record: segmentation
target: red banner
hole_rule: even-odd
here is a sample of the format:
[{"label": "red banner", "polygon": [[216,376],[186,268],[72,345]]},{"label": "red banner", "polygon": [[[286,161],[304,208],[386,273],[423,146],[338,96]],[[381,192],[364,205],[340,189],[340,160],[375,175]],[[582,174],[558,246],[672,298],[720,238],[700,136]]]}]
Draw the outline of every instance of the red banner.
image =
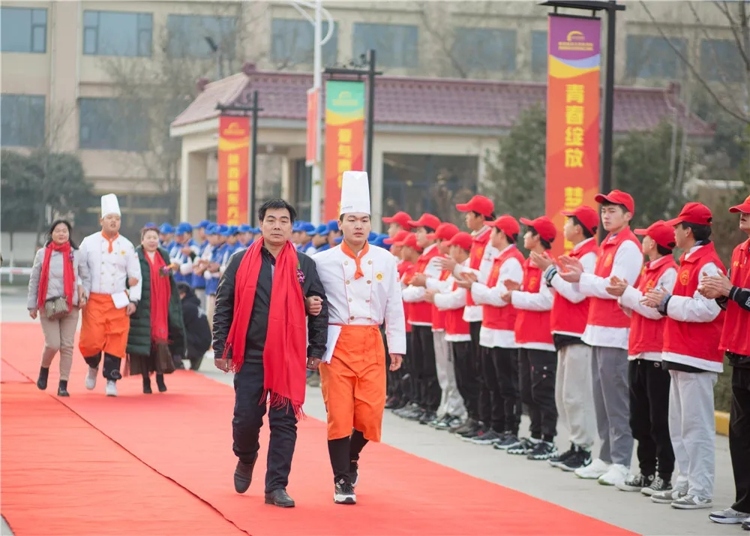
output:
[{"label": "red banner", "polygon": [[315,88],[310,88],[307,93],[307,127],[306,150],[306,166],[312,166],[317,160],[317,141],[319,133],[318,113],[319,93],[319,89]]},{"label": "red banner", "polygon": [[[594,198],[598,191],[600,168],[600,72],[601,56],[600,41],[601,27],[599,19],[550,15],[548,37],[548,72],[546,166],[546,213],[561,231],[565,218],[560,213],[564,210],[571,210],[582,205],[596,206]],[[572,249],[573,245],[558,234],[559,238],[553,243],[553,255],[557,256]]]},{"label": "red banner", "polygon": [[339,219],[339,210],[342,176],[344,171],[363,171],[364,114],[364,83],[352,81],[327,81],[326,88],[325,143],[325,178],[324,213],[323,217],[325,221]]},{"label": "red banner", "polygon": [[217,224],[238,225],[248,222],[249,160],[250,125],[248,117],[234,116],[220,116],[219,125],[218,166]]}]

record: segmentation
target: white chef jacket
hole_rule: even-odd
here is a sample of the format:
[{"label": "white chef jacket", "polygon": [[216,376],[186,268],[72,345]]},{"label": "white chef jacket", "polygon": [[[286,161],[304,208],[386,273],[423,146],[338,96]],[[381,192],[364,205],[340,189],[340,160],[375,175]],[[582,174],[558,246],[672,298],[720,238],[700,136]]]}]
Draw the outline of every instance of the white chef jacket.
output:
[{"label": "white chef jacket", "polygon": [[112,253],[109,252],[109,242],[99,231],[85,238],[80,246],[81,262],[87,264],[90,275],[90,287],[85,290],[90,293],[108,294],[110,295],[126,291],[126,283],[129,278],[138,279],[138,284],[128,290],[130,301],[140,301],[142,291],[142,277],[139,259],[131,242],[120,234],[112,241]]}]

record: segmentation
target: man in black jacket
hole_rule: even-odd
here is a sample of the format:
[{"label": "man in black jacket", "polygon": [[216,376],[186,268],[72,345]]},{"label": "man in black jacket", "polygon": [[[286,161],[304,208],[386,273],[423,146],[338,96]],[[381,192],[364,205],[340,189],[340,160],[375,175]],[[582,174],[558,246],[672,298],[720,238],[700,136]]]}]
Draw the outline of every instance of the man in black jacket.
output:
[{"label": "man in black jacket", "polygon": [[[232,256],[218,287],[213,325],[215,365],[223,371],[234,370],[235,403],[233,423],[234,453],[239,459],[234,476],[235,491],[243,494],[249,487],[259,448],[259,433],[266,410],[266,399],[270,396],[269,422],[270,432],[265,489],[265,503],[283,507],[294,507],[294,502],[286,491],[297,434],[296,423],[304,397],[306,368],[315,370],[326,350],[328,315],[325,293],[312,259],[294,249],[290,241],[296,213],[294,208],[280,198],[265,203],[258,212],[262,237],[249,248],[238,252]],[[306,298],[322,301],[321,314],[305,317]]]},{"label": "man in black jacket", "polygon": [[187,356],[191,364],[191,370],[199,370],[205,353],[210,349],[212,340],[211,329],[209,325],[207,316],[201,306],[200,300],[195,294],[194,290],[186,283],[180,281],[177,285],[181,300],[185,330],[187,341]]}]

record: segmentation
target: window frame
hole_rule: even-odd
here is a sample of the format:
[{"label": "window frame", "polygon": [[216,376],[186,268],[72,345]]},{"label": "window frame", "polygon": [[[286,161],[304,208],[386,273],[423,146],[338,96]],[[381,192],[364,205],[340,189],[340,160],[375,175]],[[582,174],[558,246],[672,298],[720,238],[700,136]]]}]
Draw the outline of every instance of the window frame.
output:
[{"label": "window frame", "polygon": [[[8,10],[17,11],[25,11],[29,12],[28,45],[28,50],[5,50],[0,46],[2,53],[37,54],[47,54],[47,39],[48,23],[47,8],[11,6],[0,6],[0,18],[2,15],[2,11]],[[35,35],[37,30],[41,30],[42,42],[41,50],[35,50]],[[35,16],[43,15],[43,22],[35,22]]]},{"label": "window frame", "polygon": [[[2,147],[18,147],[33,148],[40,147],[44,145],[47,132],[46,95],[42,94],[30,94],[2,93],[0,96],[0,110],[2,105],[2,101],[9,98],[26,101],[26,105],[22,113],[27,116],[20,120],[26,124],[29,116],[36,112],[40,112],[42,121],[41,132],[26,134],[27,138],[36,137],[38,134],[38,140],[23,139],[23,134],[20,130],[9,137],[12,139],[11,143],[7,143],[8,136],[0,131],[0,140],[2,143]],[[20,115],[17,113],[2,113],[2,118],[7,120],[10,116],[11,121],[0,123],[0,130],[4,124],[11,124],[12,127]],[[6,101],[7,105],[11,107],[16,112],[21,109],[20,102],[10,102]],[[33,111],[32,106],[40,106],[39,110]]]},{"label": "window frame", "polygon": [[[83,36],[82,51],[83,55],[109,57],[152,57],[153,53],[153,14],[146,12],[114,11],[113,10],[83,10]],[[134,37],[135,47],[135,54],[120,54],[105,52],[101,52],[100,33],[101,18],[102,14],[131,16],[135,17],[135,33]],[[87,33],[92,31],[94,48],[93,52],[87,52]],[[141,40],[143,35],[148,35],[148,46],[146,51],[141,50]],[[86,22],[87,15],[92,15],[96,17],[96,23],[92,25]],[[147,26],[140,23],[147,18],[148,22]]]},{"label": "window frame", "polygon": [[[355,56],[365,53],[370,49],[375,49],[377,53],[377,62],[379,67],[393,68],[398,69],[411,69],[418,68],[420,64],[420,52],[419,48],[420,40],[420,35],[419,26],[415,24],[397,24],[373,22],[354,22],[352,30],[352,54]],[[409,61],[394,63],[395,55],[390,51],[387,55],[382,49],[378,50],[377,46],[371,46],[364,43],[364,50],[358,50],[358,32],[358,28],[365,29],[371,32],[376,32],[379,27],[402,28],[404,32],[401,45],[403,49],[406,42],[406,36],[410,35],[412,28],[415,37],[415,41],[413,45],[413,57],[405,58]],[[386,39],[385,43],[394,43],[394,39]]]}]

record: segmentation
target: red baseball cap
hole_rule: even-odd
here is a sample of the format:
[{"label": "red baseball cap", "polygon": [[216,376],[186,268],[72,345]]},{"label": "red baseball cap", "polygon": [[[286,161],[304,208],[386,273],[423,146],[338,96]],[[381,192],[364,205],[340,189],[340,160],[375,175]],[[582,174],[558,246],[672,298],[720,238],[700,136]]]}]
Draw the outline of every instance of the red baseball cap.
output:
[{"label": "red baseball cap", "polygon": [[750,214],[750,196],[748,196],[742,204],[731,207],[729,210],[730,213],[741,213]]},{"label": "red baseball cap", "polygon": [[423,250],[417,244],[416,234],[410,233],[403,241],[400,241],[393,244],[397,246],[409,247],[419,252]]},{"label": "red baseball cap", "polygon": [[469,233],[465,232],[459,232],[450,239],[449,246],[457,246],[461,248],[466,251],[470,251],[472,247],[473,241],[473,237]]},{"label": "red baseball cap", "polygon": [[413,228],[424,227],[430,228],[436,230],[440,226],[441,222],[438,217],[428,213],[423,213],[417,221],[410,220],[409,223]]},{"label": "red baseball cap", "polygon": [[490,226],[494,227],[502,231],[509,236],[518,235],[520,232],[520,226],[517,220],[513,217],[509,215],[503,215],[490,223]]},{"label": "red baseball cap", "polygon": [[674,228],[661,219],[645,229],[638,229],[634,230],[634,234],[641,236],[648,236],[654,240],[658,245],[671,250],[676,247]]},{"label": "red baseball cap", "polygon": [[530,220],[526,218],[520,218],[521,223],[529,227],[533,227],[542,239],[551,243],[556,238],[557,230],[552,221],[546,216],[541,216],[533,220]]},{"label": "red baseball cap", "polygon": [[399,225],[407,231],[411,230],[411,226],[409,222],[411,221],[411,217],[407,212],[400,211],[392,216],[388,217],[383,217],[382,220],[383,222],[388,224],[395,223]]},{"label": "red baseball cap", "polygon": [[619,190],[613,190],[608,194],[597,194],[595,197],[595,201],[601,204],[606,202],[625,206],[628,212],[634,215],[635,209],[634,211],[635,206],[634,201],[631,195]]},{"label": "red baseball cap", "polygon": [[428,239],[433,240],[450,240],[456,234],[460,231],[458,227],[451,223],[446,222],[439,225],[434,233],[428,234]]},{"label": "red baseball cap", "polygon": [[575,217],[587,230],[593,234],[597,234],[595,231],[599,224],[599,213],[594,209],[588,206],[582,205],[572,210],[562,211],[561,214],[567,217]]},{"label": "red baseball cap", "polygon": [[406,230],[402,230],[397,232],[397,234],[392,238],[387,238],[382,241],[386,244],[395,244],[404,240],[411,233]]},{"label": "red baseball cap", "polygon": [[466,203],[456,205],[457,210],[461,212],[475,212],[489,218],[494,213],[494,205],[493,201],[486,197],[479,195],[475,195]]},{"label": "red baseball cap", "polygon": [[667,221],[666,224],[673,227],[682,223],[686,223],[698,225],[712,225],[712,214],[710,209],[706,206],[697,202],[688,202],[682,209],[679,215],[675,218]]}]

